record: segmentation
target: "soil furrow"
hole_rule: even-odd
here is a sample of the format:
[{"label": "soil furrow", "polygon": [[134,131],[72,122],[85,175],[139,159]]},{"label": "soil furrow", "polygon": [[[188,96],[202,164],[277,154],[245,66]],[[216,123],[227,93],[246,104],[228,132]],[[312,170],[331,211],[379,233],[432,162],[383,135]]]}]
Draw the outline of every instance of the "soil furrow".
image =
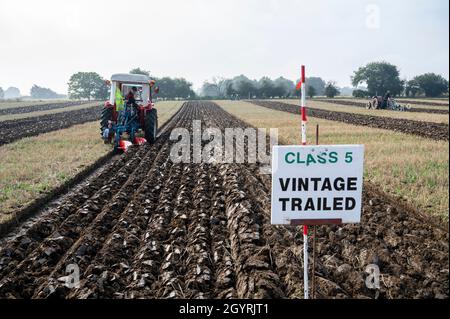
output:
[{"label": "soil furrow", "polygon": [[[95,218],[87,226],[82,232],[78,240],[74,241],[56,265],[52,267],[52,270],[48,277],[36,290],[34,297],[40,298],[45,297],[49,297],[55,294],[59,297],[65,297],[66,289],[59,289],[58,281],[65,275],[67,265],[76,264],[81,271],[91,264],[91,260],[96,255],[111,232],[115,230],[116,223],[123,223],[126,215],[133,213],[135,214],[133,201],[138,197],[138,191],[140,187],[145,181],[146,175],[152,163],[151,160],[155,151],[152,147],[142,158],[137,157],[139,160],[134,170],[120,189]],[[50,285],[56,290],[49,289]],[[149,147],[146,144],[145,148]]]},{"label": "soil furrow", "polygon": [[37,283],[36,277],[42,280],[64,256],[67,252],[77,241],[85,230],[86,227],[96,220],[107,217],[107,213],[127,201],[129,197],[126,191],[121,192],[124,188],[128,188],[133,181],[132,172],[136,171],[141,158],[138,154],[115,175],[115,177],[110,183],[105,185],[90,199],[80,208],[74,213],[70,215],[33,251],[28,255],[14,268],[13,272],[20,278],[20,286],[16,286],[10,279],[11,273],[7,274],[0,282],[0,295],[6,295],[13,294],[18,291],[23,291],[24,295],[18,295],[21,297],[29,297],[28,293],[32,292],[39,283]]},{"label": "soil furrow", "polygon": [[40,111],[45,111],[74,106],[90,103],[97,102],[95,101],[71,101],[67,102],[56,102],[45,104],[30,105],[26,106],[0,109],[0,116],[5,115],[17,114],[21,114]]},{"label": "soil furrow", "polygon": [[91,107],[83,109],[52,114],[48,114],[39,116],[21,119],[2,121],[0,125],[0,146],[4,144],[10,143],[21,138],[33,136],[70,127],[77,124],[81,124],[92,121],[98,120],[100,117],[101,107]]},{"label": "soil furrow", "polygon": [[65,219],[74,213],[81,207],[96,193],[105,186],[105,179],[109,179],[106,185],[114,179],[113,175],[121,168],[125,167],[126,163],[134,157],[137,149],[135,148],[126,155],[108,164],[96,178],[89,181],[63,198],[55,208],[51,208],[49,211],[37,216],[23,225],[18,234],[15,234],[10,238],[3,239],[8,243],[0,250],[0,278],[16,267],[17,263],[37,248],[38,244],[44,240],[54,232]]}]

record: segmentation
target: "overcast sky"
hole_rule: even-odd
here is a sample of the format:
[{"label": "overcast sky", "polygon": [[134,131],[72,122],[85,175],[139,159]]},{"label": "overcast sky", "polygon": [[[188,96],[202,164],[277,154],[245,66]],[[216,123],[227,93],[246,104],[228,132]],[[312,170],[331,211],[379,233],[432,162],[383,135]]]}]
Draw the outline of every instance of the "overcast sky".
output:
[{"label": "overcast sky", "polygon": [[385,60],[400,67],[402,79],[426,72],[435,72],[449,78],[449,0],[191,0],[126,1],[104,0],[0,0],[0,86],[4,89],[10,86],[18,87],[23,95],[28,94],[32,84],[51,88],[60,93],[67,93],[67,83],[70,75],[78,71],[94,71],[107,78],[113,73],[126,72],[137,66],[151,71],[156,76],[184,77],[194,83],[194,88],[199,88],[204,81],[213,77],[229,77],[244,74],[252,78],[284,76],[293,80],[298,79],[300,64],[306,64],[308,76],[320,76],[326,80],[335,80],[341,86],[350,85],[350,76],[354,70],[367,62]]}]

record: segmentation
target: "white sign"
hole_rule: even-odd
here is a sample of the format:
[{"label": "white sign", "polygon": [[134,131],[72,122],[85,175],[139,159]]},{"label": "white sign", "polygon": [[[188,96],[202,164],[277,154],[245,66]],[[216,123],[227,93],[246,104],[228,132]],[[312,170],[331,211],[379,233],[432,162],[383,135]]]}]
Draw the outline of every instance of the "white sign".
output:
[{"label": "white sign", "polygon": [[342,220],[342,223],[359,223],[361,215],[363,177],[364,145],[332,145],[302,146],[297,145],[293,146],[274,146],[272,152],[272,181],[271,224],[291,224],[291,221],[300,220]]}]

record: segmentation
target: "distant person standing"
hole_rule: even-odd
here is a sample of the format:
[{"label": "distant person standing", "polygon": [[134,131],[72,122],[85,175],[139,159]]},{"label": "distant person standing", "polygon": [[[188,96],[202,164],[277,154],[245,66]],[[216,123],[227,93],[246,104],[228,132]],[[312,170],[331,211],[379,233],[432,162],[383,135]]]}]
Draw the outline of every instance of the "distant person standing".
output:
[{"label": "distant person standing", "polygon": [[386,108],[388,107],[390,101],[391,95],[390,91],[388,90],[387,90],[383,98],[383,107]]}]

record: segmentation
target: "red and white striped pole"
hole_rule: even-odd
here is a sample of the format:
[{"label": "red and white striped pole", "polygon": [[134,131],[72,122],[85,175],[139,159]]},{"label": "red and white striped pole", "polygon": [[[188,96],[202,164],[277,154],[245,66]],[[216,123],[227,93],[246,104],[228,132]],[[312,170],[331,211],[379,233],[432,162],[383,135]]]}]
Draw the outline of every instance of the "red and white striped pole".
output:
[{"label": "red and white striped pole", "polygon": [[[307,124],[306,105],[305,68],[303,64],[301,67],[301,99],[300,103],[301,107],[301,139],[302,145],[307,145]],[[304,257],[304,299],[309,299],[308,274],[308,226],[303,224],[303,241],[304,245],[303,249]]]},{"label": "red and white striped pole", "polygon": [[301,139],[302,145],[306,145],[307,142],[306,137],[306,128],[307,120],[306,111],[305,84],[305,67],[306,66],[302,65],[301,70],[301,98],[300,102],[301,108]]}]

